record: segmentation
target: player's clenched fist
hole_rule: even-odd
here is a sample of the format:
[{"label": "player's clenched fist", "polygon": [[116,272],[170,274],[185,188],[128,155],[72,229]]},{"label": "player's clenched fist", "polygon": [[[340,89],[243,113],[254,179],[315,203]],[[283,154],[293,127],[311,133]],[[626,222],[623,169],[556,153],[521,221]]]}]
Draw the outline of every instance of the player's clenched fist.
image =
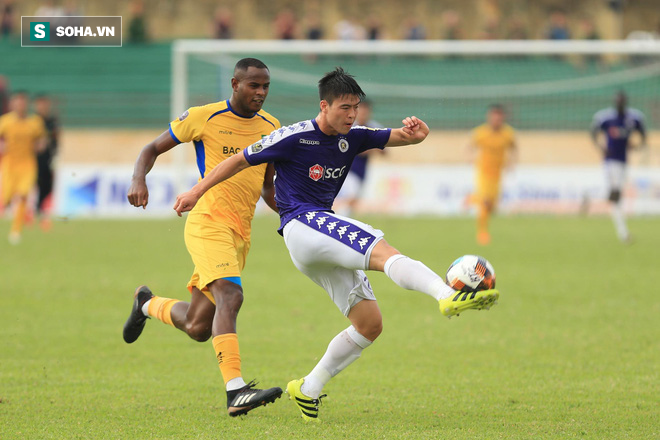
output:
[{"label": "player's clenched fist", "polygon": [[191,211],[196,204],[199,198],[193,191],[189,191],[178,195],[176,201],[173,208],[177,213],[181,217],[182,212],[186,212]]},{"label": "player's clenched fist", "polygon": [[145,180],[135,180],[134,178],[128,191],[128,200],[130,204],[136,207],[142,206],[145,210],[148,203],[148,199],[149,195],[147,186]]}]

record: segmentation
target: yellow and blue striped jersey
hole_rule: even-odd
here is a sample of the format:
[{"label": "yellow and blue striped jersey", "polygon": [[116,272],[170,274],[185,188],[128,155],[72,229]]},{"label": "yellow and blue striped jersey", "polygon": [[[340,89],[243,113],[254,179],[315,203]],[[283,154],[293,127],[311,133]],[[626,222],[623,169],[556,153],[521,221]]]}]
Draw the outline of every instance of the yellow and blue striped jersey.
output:
[{"label": "yellow and blue striped jersey", "polygon": [[[197,107],[191,107],[178,118],[170,123],[169,132],[176,142],[193,142],[201,179],[222,161],[242,150],[280,127],[279,121],[263,110],[250,117],[242,116],[233,111],[228,100]],[[260,197],[266,168],[266,164],[246,169],[229,179],[213,187],[202,196],[192,211],[209,215],[215,220],[220,220],[225,222],[248,241],[250,236],[250,229],[256,203]]]}]

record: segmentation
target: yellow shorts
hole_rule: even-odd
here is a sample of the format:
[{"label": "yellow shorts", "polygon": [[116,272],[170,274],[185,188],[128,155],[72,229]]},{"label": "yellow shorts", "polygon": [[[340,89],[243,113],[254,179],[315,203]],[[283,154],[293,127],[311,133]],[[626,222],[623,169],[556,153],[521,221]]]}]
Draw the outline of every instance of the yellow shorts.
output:
[{"label": "yellow shorts", "polygon": [[499,175],[477,173],[477,182],[475,198],[475,202],[480,203],[487,202],[495,204],[500,194],[500,179]]},{"label": "yellow shorts", "polygon": [[13,167],[5,165],[0,168],[1,181],[0,186],[2,204],[7,205],[14,196],[27,196],[36,185],[37,171],[36,166],[29,166]]},{"label": "yellow shorts", "polygon": [[207,286],[212,282],[218,279],[234,277],[239,277],[245,265],[247,255],[251,244],[224,222],[216,220],[211,215],[194,213],[188,214],[184,233],[185,243],[195,266],[192,276],[187,286],[190,291],[195,287],[201,290],[215,305],[215,301]]}]

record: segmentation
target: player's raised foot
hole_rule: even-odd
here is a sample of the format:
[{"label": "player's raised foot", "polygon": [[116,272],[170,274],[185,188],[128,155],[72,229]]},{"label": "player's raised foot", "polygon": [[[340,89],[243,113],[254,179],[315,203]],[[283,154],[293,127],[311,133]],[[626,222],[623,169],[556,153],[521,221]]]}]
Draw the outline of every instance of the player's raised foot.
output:
[{"label": "player's raised foot", "polygon": [[475,292],[465,292],[459,291],[447,298],[439,300],[439,306],[441,313],[445,316],[450,317],[458,315],[466,310],[473,309],[477,310],[488,309],[497,303],[499,296],[499,291],[494,289]]},{"label": "player's raised foot", "polygon": [[11,231],[8,237],[8,241],[10,244],[15,246],[16,245],[20,244],[21,240],[21,235],[19,232]]},{"label": "player's raised foot", "polygon": [[303,379],[293,380],[288,383],[286,391],[287,391],[290,400],[293,400],[296,405],[301,412],[302,418],[306,421],[318,421],[319,406],[322,398],[326,396],[325,394],[322,395],[317,399],[312,398],[302,393],[301,388],[304,382],[304,377]]},{"label": "player's raised foot", "polygon": [[39,224],[42,231],[45,232],[49,232],[52,228],[52,220],[49,218],[44,218],[42,219],[41,219]]},{"label": "player's raised foot", "polygon": [[239,389],[227,392],[227,398],[228,414],[233,417],[246,414],[253,409],[273,402],[280,397],[283,391],[280,387],[276,387],[262,390],[254,387],[258,384],[254,381],[252,381],[245,386]]},{"label": "player's raised foot", "polygon": [[146,302],[150,300],[154,296],[147,286],[141,286],[136,289],[134,297],[134,302],[132,310],[127,320],[124,325],[123,332],[123,337],[126,343],[131,343],[138,339],[143,330],[147,318],[142,311],[142,308]]},{"label": "player's raised foot", "polygon": [[477,243],[480,245],[485,245],[483,246],[490,244],[491,240],[491,237],[488,231],[479,231],[477,235]]}]

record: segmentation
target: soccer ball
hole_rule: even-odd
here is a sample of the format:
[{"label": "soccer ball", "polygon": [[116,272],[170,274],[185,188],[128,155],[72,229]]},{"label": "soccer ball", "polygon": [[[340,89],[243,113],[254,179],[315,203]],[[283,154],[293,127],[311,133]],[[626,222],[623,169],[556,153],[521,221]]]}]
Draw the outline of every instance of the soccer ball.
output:
[{"label": "soccer ball", "polygon": [[495,288],[495,272],[493,266],[485,258],[475,255],[465,255],[455,260],[450,266],[446,274],[446,281],[449,286],[456,290],[466,292],[473,292]]}]

